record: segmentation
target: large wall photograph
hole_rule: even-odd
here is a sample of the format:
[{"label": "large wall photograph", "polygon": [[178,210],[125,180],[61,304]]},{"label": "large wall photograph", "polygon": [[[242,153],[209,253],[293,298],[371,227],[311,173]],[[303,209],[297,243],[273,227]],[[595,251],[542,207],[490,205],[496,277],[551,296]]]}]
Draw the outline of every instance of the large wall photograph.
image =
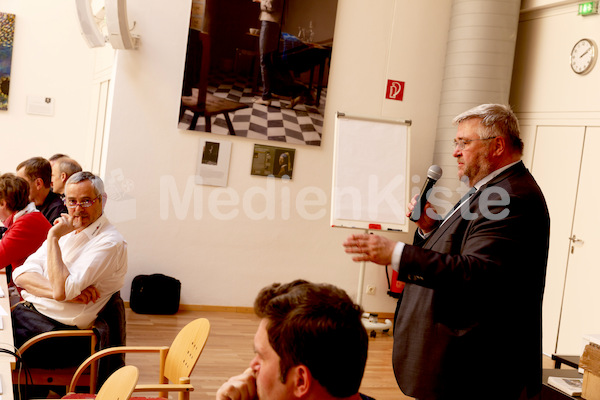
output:
[{"label": "large wall photograph", "polygon": [[[327,97],[327,86],[333,39],[337,0],[280,0],[281,21],[263,32],[275,37],[274,53],[262,51],[268,67],[261,68],[260,38],[261,34],[261,0],[194,0],[189,34],[178,128],[258,139],[319,146],[321,142],[324,110]],[[265,97],[265,78],[270,89]],[[267,1],[276,5],[278,1]]]}]

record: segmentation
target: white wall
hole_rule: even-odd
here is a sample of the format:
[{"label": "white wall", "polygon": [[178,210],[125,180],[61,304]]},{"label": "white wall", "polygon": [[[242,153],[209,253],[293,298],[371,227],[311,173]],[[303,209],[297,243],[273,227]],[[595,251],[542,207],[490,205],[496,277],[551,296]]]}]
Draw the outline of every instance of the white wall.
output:
[{"label": "white wall", "polygon": [[[0,159],[0,172],[13,172],[20,162],[34,156],[49,157],[57,152],[69,154],[88,168],[91,160],[87,159],[87,149],[93,144],[86,134],[90,117],[89,108],[91,82],[94,53],[89,50],[80,35],[74,4],[68,1],[52,2],[40,0],[2,0],[0,12],[15,14],[15,33],[8,110],[0,112],[0,139],[2,143],[2,151]],[[55,101],[55,113],[52,117],[26,114],[27,96],[52,97]]]},{"label": "white wall", "polygon": [[[584,17],[577,15],[577,4],[574,3],[545,10],[523,14],[519,22],[518,43],[515,55],[515,66],[511,91],[511,102],[517,111],[524,117],[536,117],[556,119],[568,114],[570,119],[575,113],[579,118],[598,117],[589,113],[600,111],[600,99],[597,95],[597,89],[600,85],[600,73],[598,73],[598,64],[588,75],[577,75],[570,68],[570,52],[577,41],[582,38],[592,38],[597,44],[600,40],[600,14]],[[544,113],[537,116],[531,113]]]},{"label": "white wall", "polygon": [[[122,215],[118,227],[128,240],[130,261],[129,280],[138,274],[160,272],[176,277],[183,282],[182,304],[250,306],[258,290],[273,281],[288,281],[296,278],[332,282],[356,296],[359,266],[343,253],[341,243],[351,231],[329,227],[329,201],[332,163],[333,117],[336,110],[375,117],[413,119],[413,149],[419,155],[414,157],[413,173],[424,175],[431,160],[446,39],[448,2],[439,14],[426,13],[414,2],[386,0],[365,6],[357,0],[339,2],[323,139],[321,147],[288,145],[297,149],[293,181],[272,180],[249,175],[254,141],[233,137],[224,138],[233,142],[228,189],[192,185],[190,178],[194,174],[199,140],[213,135],[176,130],[184,58],[189,2],[175,3],[166,8],[140,0],[129,0],[129,16],[137,21],[136,33],[142,36],[142,45],[138,51],[118,52],[115,68],[114,93],[106,175],[121,174],[134,185],[122,202],[113,204],[131,210],[130,215]],[[364,296],[364,307],[371,311],[392,312],[396,303],[385,294],[387,287],[383,267],[368,265],[365,283],[377,285],[377,296]],[[407,81],[407,91],[404,102],[384,101],[387,78]],[[428,60],[424,65],[413,65],[418,49],[412,38],[421,36],[420,43],[436,50],[418,55]],[[174,207],[187,191],[190,196],[190,204]],[[272,193],[273,203],[268,203],[257,191]],[[216,206],[213,196],[233,204]],[[282,202],[289,192],[289,210]],[[229,219],[219,215],[232,212],[237,214]],[[254,215],[273,211],[274,217]],[[175,214],[176,208],[183,214],[182,220]],[[407,234],[396,236],[410,241]],[[178,193],[174,201],[170,189]]]},{"label": "white wall", "polygon": [[[329,227],[334,115],[336,111],[387,119],[411,119],[411,175],[424,176],[432,157],[451,0],[445,0],[435,14],[408,0],[384,0],[366,6],[360,0],[345,0],[339,4],[322,146],[288,145],[296,149],[295,174],[291,183],[249,175],[254,141],[236,137],[218,138],[232,141],[232,158],[227,189],[192,184],[200,139],[213,135],[176,129],[191,0],[171,3],[167,8],[157,2],[129,0],[129,18],[136,21],[135,33],[141,36],[141,47],[135,51],[118,51],[113,70],[113,95],[109,113],[103,176],[110,196],[107,213],[128,240],[130,267],[123,294],[127,300],[131,280],[135,275],[160,272],[182,280],[182,304],[249,307],[260,288],[274,281],[287,281],[298,278],[335,283],[356,297],[359,267],[343,251],[341,244],[352,231]],[[1,10],[18,14],[9,112],[0,114],[0,134],[19,151],[5,151],[0,161],[0,171],[13,170],[17,163],[33,155],[47,156],[62,151],[78,159],[86,168],[91,168],[94,140],[91,96],[98,81],[98,66],[105,66],[105,60],[95,61],[98,51],[87,48],[80,36],[73,2],[57,2],[6,0]],[[396,302],[385,294],[387,285],[383,267],[367,265],[365,283],[377,285],[376,296],[363,296],[363,305],[368,311],[393,312]],[[35,117],[24,114],[26,94],[57,97],[57,114],[53,117]],[[384,100],[386,79],[406,81],[405,101]],[[397,234],[390,237],[410,241],[411,234]],[[421,46],[431,49],[422,53]]]}]

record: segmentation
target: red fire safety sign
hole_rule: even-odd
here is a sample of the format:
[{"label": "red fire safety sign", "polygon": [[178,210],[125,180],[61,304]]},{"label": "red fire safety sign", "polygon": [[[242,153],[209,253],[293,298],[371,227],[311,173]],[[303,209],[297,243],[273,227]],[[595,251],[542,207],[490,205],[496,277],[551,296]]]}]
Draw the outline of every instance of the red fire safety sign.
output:
[{"label": "red fire safety sign", "polygon": [[389,99],[402,101],[404,92],[405,82],[397,81],[388,79],[387,86],[386,95],[386,99]]}]

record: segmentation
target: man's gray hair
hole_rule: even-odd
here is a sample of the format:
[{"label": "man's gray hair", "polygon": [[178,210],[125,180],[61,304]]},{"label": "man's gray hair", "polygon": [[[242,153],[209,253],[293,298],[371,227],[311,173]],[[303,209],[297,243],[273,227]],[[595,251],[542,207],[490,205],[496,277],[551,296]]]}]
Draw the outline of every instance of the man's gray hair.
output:
[{"label": "man's gray hair", "polygon": [[86,171],[82,171],[74,174],[70,176],[66,182],[65,187],[70,184],[80,183],[87,180],[91,182],[95,190],[97,196],[102,196],[104,202],[105,193],[104,188],[104,184],[100,177],[97,176],[90,172]]},{"label": "man's gray hair", "polygon": [[481,139],[485,139],[493,137],[502,136],[508,139],[510,147],[522,154],[523,148],[523,143],[520,137],[520,130],[518,120],[509,105],[500,104],[482,104],[460,114],[453,119],[453,124],[457,125],[464,121],[474,118],[481,119],[481,124],[483,128],[478,133]]},{"label": "man's gray hair", "polygon": [[59,163],[59,172],[64,173],[69,177],[75,173],[83,171],[81,167],[78,162],[68,157],[64,157],[56,161]]}]

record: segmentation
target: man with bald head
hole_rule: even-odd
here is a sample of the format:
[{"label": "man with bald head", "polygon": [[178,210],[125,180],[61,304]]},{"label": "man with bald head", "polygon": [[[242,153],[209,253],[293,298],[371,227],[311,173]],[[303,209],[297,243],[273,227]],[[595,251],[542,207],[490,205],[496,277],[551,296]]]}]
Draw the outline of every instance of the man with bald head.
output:
[{"label": "man with bald head", "polygon": [[62,197],[64,197],[64,192],[65,184],[69,177],[75,173],[82,171],[81,165],[74,160],[66,156],[56,159],[52,164],[52,176],[51,180],[52,184],[52,191],[58,194]]}]

